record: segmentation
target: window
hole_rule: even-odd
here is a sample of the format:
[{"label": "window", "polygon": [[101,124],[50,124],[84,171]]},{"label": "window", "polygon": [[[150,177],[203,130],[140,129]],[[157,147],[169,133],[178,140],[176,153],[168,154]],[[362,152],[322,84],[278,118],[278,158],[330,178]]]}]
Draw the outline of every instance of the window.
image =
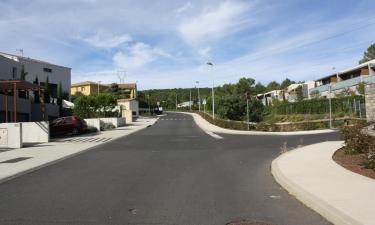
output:
[{"label": "window", "polygon": [[81,87],[81,91],[85,91],[85,87]]},{"label": "window", "polygon": [[15,79],[16,79],[17,75],[17,67],[12,67],[12,78]]},{"label": "window", "polygon": [[52,71],[52,69],[48,68],[43,68],[44,73],[45,72],[47,72],[51,73]]}]

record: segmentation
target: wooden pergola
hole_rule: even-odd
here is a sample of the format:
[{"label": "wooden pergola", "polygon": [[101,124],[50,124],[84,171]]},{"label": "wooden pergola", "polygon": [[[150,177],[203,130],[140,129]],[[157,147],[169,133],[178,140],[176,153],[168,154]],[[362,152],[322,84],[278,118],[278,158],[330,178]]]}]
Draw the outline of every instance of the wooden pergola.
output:
[{"label": "wooden pergola", "polygon": [[[17,122],[17,101],[18,91],[37,91],[39,92],[39,96],[40,98],[44,90],[44,88],[36,84],[31,83],[23,80],[0,80],[0,92],[4,92],[5,94],[5,107],[6,121],[8,124],[9,120],[9,106],[8,95],[9,93],[13,93],[13,122]],[[44,110],[44,103],[45,102],[41,101],[43,117],[43,119],[45,115]]]}]

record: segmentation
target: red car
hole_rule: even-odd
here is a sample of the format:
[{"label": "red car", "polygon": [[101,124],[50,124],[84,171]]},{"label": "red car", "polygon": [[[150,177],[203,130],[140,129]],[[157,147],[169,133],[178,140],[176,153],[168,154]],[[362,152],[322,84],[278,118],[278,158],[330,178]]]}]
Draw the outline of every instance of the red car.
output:
[{"label": "red car", "polygon": [[66,117],[61,117],[56,119],[51,122],[50,127],[50,135],[53,136],[59,135],[70,134],[76,135],[80,133],[83,133],[87,131],[88,127],[85,121],[75,116],[70,116]]}]

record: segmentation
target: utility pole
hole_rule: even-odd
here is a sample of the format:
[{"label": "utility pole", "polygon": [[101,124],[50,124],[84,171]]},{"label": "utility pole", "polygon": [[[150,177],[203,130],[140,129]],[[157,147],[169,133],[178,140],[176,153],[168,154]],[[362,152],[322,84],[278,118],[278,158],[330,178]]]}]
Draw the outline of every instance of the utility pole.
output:
[{"label": "utility pole", "polygon": [[246,95],[247,109],[247,129],[250,130],[249,121],[249,101],[250,95],[247,91]]},{"label": "utility pole", "polygon": [[331,96],[332,98],[331,94],[332,96],[331,91],[331,82],[329,85],[329,126],[331,130],[332,128],[332,111]]},{"label": "utility pole", "polygon": [[177,96],[177,92],[176,94],[175,103],[176,110],[177,112],[178,105]]},{"label": "utility pole", "polygon": [[192,103],[191,89],[190,90],[190,96],[189,100],[190,98],[189,102],[189,106],[190,112],[192,110],[192,106],[191,101]]},{"label": "utility pole", "polygon": [[[212,78],[213,79],[212,82],[212,118],[215,119],[215,106],[214,91],[214,79]],[[207,62],[207,65],[211,66],[212,69],[213,67],[214,66],[212,62]],[[213,75],[212,76],[213,78]]]},{"label": "utility pole", "polygon": [[196,81],[198,92],[198,109],[200,113],[201,101],[200,96],[199,85],[199,81]]}]

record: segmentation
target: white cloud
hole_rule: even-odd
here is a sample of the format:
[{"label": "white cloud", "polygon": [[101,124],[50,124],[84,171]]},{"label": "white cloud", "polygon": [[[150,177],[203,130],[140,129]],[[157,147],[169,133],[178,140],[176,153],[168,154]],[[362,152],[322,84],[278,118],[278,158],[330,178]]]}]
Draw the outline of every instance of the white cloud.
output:
[{"label": "white cloud", "polygon": [[175,10],[176,14],[178,14],[178,15],[183,13],[189,10],[194,8],[193,4],[189,1],[190,2],[186,2],[182,7],[178,8]]},{"label": "white cloud", "polygon": [[219,4],[218,8],[203,11],[200,15],[196,15],[190,18],[186,18],[178,27],[177,29],[179,33],[183,40],[194,46],[213,40],[221,38],[240,29],[246,24],[247,20],[243,18],[245,12],[249,9],[250,5],[242,2],[236,1],[226,1]]},{"label": "white cloud", "polygon": [[121,51],[117,52],[113,57],[113,60],[116,66],[121,68],[128,69],[135,69],[140,68],[154,61],[160,57],[171,57],[169,54],[158,48],[153,48],[146,44],[141,42],[139,42],[128,48],[126,53]]},{"label": "white cloud", "polygon": [[126,43],[132,41],[132,37],[128,34],[114,35],[107,32],[102,31],[98,31],[95,35],[88,37],[82,38],[78,38],[86,42],[95,47],[107,49],[117,47],[124,43]]},{"label": "white cloud", "polygon": [[210,47],[206,47],[206,48],[199,49],[198,52],[201,57],[205,59],[210,59],[211,57],[211,53],[210,55],[211,49]]}]

